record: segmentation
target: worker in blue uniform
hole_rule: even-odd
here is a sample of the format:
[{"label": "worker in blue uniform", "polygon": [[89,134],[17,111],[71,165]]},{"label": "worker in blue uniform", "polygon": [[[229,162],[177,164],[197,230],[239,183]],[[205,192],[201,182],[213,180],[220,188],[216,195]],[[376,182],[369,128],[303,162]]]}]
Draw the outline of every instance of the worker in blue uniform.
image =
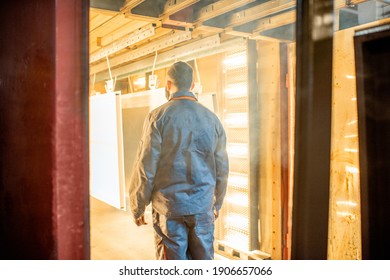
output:
[{"label": "worker in blue uniform", "polygon": [[152,202],[153,222],[155,237],[156,255],[157,259],[189,259],[208,260],[214,258],[214,222],[222,205],[226,192],[229,164],[226,149],[226,134],[220,121],[214,113],[198,102],[195,95],[190,91],[193,87],[193,69],[189,64],[180,61],[173,64],[169,69],[167,73],[166,94],[168,102],[150,112],[145,120],[142,137],[139,146],[130,184],[130,208],[135,222],[138,226],[146,224],[144,212],[147,205]]}]

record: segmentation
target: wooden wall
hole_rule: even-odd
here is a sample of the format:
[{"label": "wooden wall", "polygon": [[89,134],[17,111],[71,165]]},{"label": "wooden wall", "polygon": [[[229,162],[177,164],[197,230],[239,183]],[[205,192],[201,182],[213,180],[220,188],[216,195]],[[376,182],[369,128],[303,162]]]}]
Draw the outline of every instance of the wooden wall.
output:
[{"label": "wooden wall", "polygon": [[356,88],[354,51],[353,38],[355,30],[369,27],[390,21],[390,19],[378,22],[374,22],[348,29],[335,32],[334,39],[333,91],[331,164],[330,193],[329,231],[328,252],[328,259],[362,259],[361,242],[360,188],[359,171],[359,156]]},{"label": "wooden wall", "polygon": [[281,164],[280,111],[280,48],[278,42],[262,41],[258,41],[258,74],[259,98],[260,146],[260,223],[261,227],[260,232],[261,245],[260,250],[270,254],[272,259],[282,259],[281,218]]}]

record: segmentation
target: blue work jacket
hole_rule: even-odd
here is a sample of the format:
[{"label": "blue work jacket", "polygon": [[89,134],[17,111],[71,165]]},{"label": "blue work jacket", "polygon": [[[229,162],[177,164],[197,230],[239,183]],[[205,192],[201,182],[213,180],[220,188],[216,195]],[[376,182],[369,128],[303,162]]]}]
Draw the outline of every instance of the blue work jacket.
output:
[{"label": "blue work jacket", "polygon": [[147,205],[151,202],[154,210],[163,215],[170,216],[176,216],[189,215],[208,212],[214,208],[218,210],[221,208],[226,191],[229,168],[228,158],[226,150],[226,134],[220,121],[214,113],[197,101],[186,99],[193,96],[192,92],[176,92],[168,102],[150,112],[145,120],[142,137],[139,145],[130,183],[130,207],[135,219],[142,216]]}]

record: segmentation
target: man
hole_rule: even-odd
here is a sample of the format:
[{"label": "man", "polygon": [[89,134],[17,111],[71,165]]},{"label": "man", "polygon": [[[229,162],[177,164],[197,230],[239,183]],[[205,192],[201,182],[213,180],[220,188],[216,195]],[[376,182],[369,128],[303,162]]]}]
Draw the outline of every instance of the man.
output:
[{"label": "man", "polygon": [[130,206],[135,222],[138,226],[146,224],[144,216],[145,207],[151,202],[153,210],[153,226],[155,231],[156,259],[201,259],[206,260],[214,258],[214,221],[218,216],[226,192],[228,172],[228,157],[226,151],[226,135],[221,123],[216,115],[198,102],[195,97],[190,91],[193,87],[193,69],[186,62],[175,62],[167,72],[166,95],[168,102],[149,113],[146,119],[136,161],[134,167],[130,187]]}]

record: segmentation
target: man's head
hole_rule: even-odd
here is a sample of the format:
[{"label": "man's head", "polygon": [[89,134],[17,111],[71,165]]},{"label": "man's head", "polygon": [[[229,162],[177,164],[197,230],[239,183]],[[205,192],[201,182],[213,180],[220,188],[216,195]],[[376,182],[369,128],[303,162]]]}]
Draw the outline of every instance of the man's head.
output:
[{"label": "man's head", "polygon": [[193,86],[193,70],[191,66],[184,62],[181,61],[174,63],[169,69],[167,73],[168,76],[167,81],[167,90],[171,93],[175,93],[173,92],[172,91],[172,85],[179,91],[189,91]]}]

